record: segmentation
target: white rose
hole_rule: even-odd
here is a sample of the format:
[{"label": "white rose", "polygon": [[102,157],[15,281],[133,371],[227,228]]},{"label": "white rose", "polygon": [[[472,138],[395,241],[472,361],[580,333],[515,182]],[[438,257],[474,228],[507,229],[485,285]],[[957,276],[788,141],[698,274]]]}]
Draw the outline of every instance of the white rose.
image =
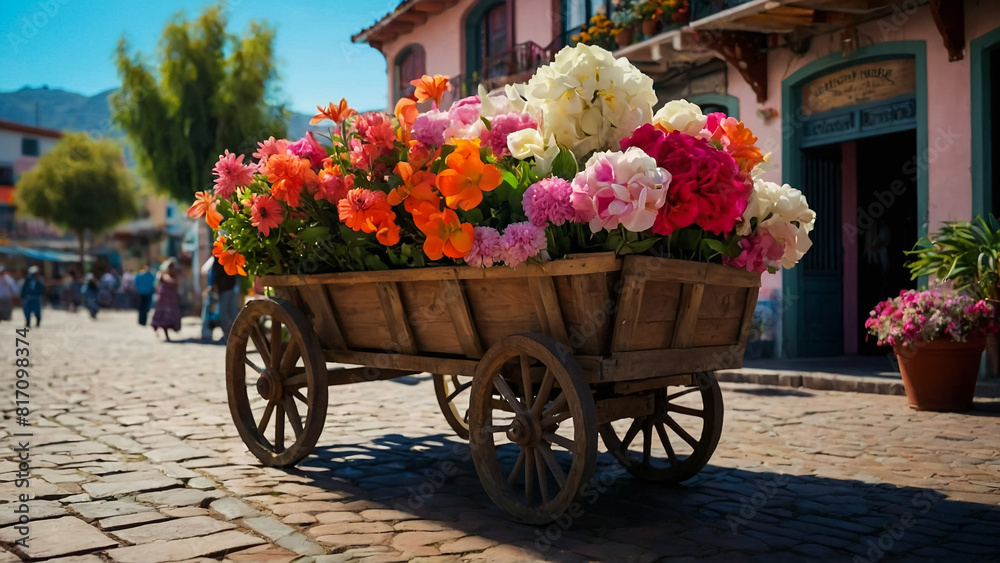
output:
[{"label": "white rose", "polygon": [[782,220],[776,216],[772,216],[771,218],[763,222],[759,230],[766,230],[780,244],[784,246],[784,253],[780,261],[781,268],[788,269],[793,268],[812,246],[812,242],[809,237],[809,229],[804,225],[798,227]]},{"label": "white rose", "polygon": [[699,106],[682,99],[668,102],[655,113],[652,119],[652,123],[661,127],[668,131],[678,130],[693,136],[697,136],[705,126],[707,119]]}]

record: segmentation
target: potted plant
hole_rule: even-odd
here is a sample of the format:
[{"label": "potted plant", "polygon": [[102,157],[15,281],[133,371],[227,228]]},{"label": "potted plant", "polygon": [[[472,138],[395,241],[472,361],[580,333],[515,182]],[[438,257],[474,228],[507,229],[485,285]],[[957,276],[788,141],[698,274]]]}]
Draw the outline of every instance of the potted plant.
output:
[{"label": "potted plant", "polygon": [[632,0],[615,0],[612,4],[612,9],[611,20],[615,24],[616,34],[616,41],[619,48],[624,48],[634,43],[635,25],[634,13],[632,9]]},{"label": "potted plant", "polygon": [[613,50],[617,42],[616,36],[618,31],[612,20],[602,13],[598,13],[591,18],[589,27],[581,30],[580,34],[572,37],[573,41],[590,45],[594,45],[609,50]]},{"label": "potted plant", "polygon": [[[931,275],[942,281],[950,282],[957,291],[968,294],[978,299],[984,299],[995,306],[1000,305],[1000,237],[1000,223],[992,214],[986,217],[978,216],[971,221],[946,222],[938,232],[917,242],[914,249],[907,253],[914,258],[908,265],[913,278]],[[991,376],[996,377],[1000,366],[1000,343],[996,334],[991,334],[987,340],[987,367]]]},{"label": "potted plant", "polygon": [[953,292],[904,290],[899,296],[879,303],[864,324],[869,333],[878,339],[878,345],[891,345],[898,360],[909,407],[919,410],[949,411],[956,412],[966,410],[972,406],[981,357],[986,343],[986,335],[997,332],[993,307],[986,302]]},{"label": "potted plant", "polygon": [[663,0],[641,0],[633,6],[636,21],[641,21],[642,31],[643,35],[647,38],[651,37],[656,34],[658,21],[663,12],[662,4]]}]

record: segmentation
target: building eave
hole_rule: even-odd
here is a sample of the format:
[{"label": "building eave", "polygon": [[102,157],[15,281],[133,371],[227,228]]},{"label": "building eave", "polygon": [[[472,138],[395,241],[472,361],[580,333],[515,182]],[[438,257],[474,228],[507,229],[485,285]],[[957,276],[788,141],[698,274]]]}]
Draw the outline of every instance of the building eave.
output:
[{"label": "building eave", "polygon": [[456,5],[459,0],[403,0],[395,9],[372,25],[350,37],[353,43],[368,43],[373,47],[380,50],[384,44],[396,40],[399,36],[411,33],[416,27],[425,23],[432,16],[439,14]]}]

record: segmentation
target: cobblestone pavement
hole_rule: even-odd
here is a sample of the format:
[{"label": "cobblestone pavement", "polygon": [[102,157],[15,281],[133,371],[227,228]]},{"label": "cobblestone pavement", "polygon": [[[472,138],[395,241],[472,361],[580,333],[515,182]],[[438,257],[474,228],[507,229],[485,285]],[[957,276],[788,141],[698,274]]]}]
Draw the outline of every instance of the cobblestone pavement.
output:
[{"label": "cobblestone pavement", "polygon": [[[161,342],[124,313],[102,313],[95,323],[85,316],[46,311],[43,327],[31,330],[30,488],[15,488],[17,428],[12,418],[14,326],[0,323],[4,423],[0,438],[0,563],[27,557],[69,562],[231,561],[235,562],[448,561],[748,561],[964,561],[993,559],[1000,551],[1000,410],[995,403],[980,403],[982,410],[960,415],[910,411],[900,397],[725,384],[726,418],[722,441],[708,467],[685,487],[669,488],[643,485],[619,470],[608,454],[601,453],[597,474],[600,493],[582,517],[539,528],[508,523],[483,492],[465,444],[455,437],[439,413],[428,376],[331,388],[327,427],[313,455],[292,471],[262,468],[240,441],[227,410],[222,346]],[[17,494],[30,492],[30,547],[18,548]],[[196,336],[199,328],[187,320],[181,336]]]}]

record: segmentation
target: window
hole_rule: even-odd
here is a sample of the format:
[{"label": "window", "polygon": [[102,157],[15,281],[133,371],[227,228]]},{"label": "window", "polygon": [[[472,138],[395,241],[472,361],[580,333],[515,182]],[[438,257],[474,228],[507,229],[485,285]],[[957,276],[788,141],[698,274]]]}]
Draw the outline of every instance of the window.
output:
[{"label": "window", "polygon": [[426,59],[424,49],[419,45],[414,44],[403,49],[395,58],[394,73],[395,96],[397,101],[404,97],[411,96],[415,90],[410,81],[418,79],[426,73]]},{"label": "window", "polygon": [[591,18],[599,12],[609,16],[612,12],[612,0],[562,0],[562,24],[561,45],[568,45],[572,36],[579,34],[581,30],[588,25]]},{"label": "window", "polygon": [[7,186],[14,185],[14,178],[13,167],[8,165],[0,165],[0,186]]},{"label": "window", "polygon": [[22,147],[21,151],[23,156],[30,156],[35,157],[39,156],[39,141],[36,139],[26,138],[22,138]]},{"label": "window", "polygon": [[505,75],[508,66],[499,58],[513,48],[510,24],[510,11],[509,2],[502,0],[483,0],[469,11],[466,21],[466,74],[465,78],[467,82],[478,81],[484,78]]}]

